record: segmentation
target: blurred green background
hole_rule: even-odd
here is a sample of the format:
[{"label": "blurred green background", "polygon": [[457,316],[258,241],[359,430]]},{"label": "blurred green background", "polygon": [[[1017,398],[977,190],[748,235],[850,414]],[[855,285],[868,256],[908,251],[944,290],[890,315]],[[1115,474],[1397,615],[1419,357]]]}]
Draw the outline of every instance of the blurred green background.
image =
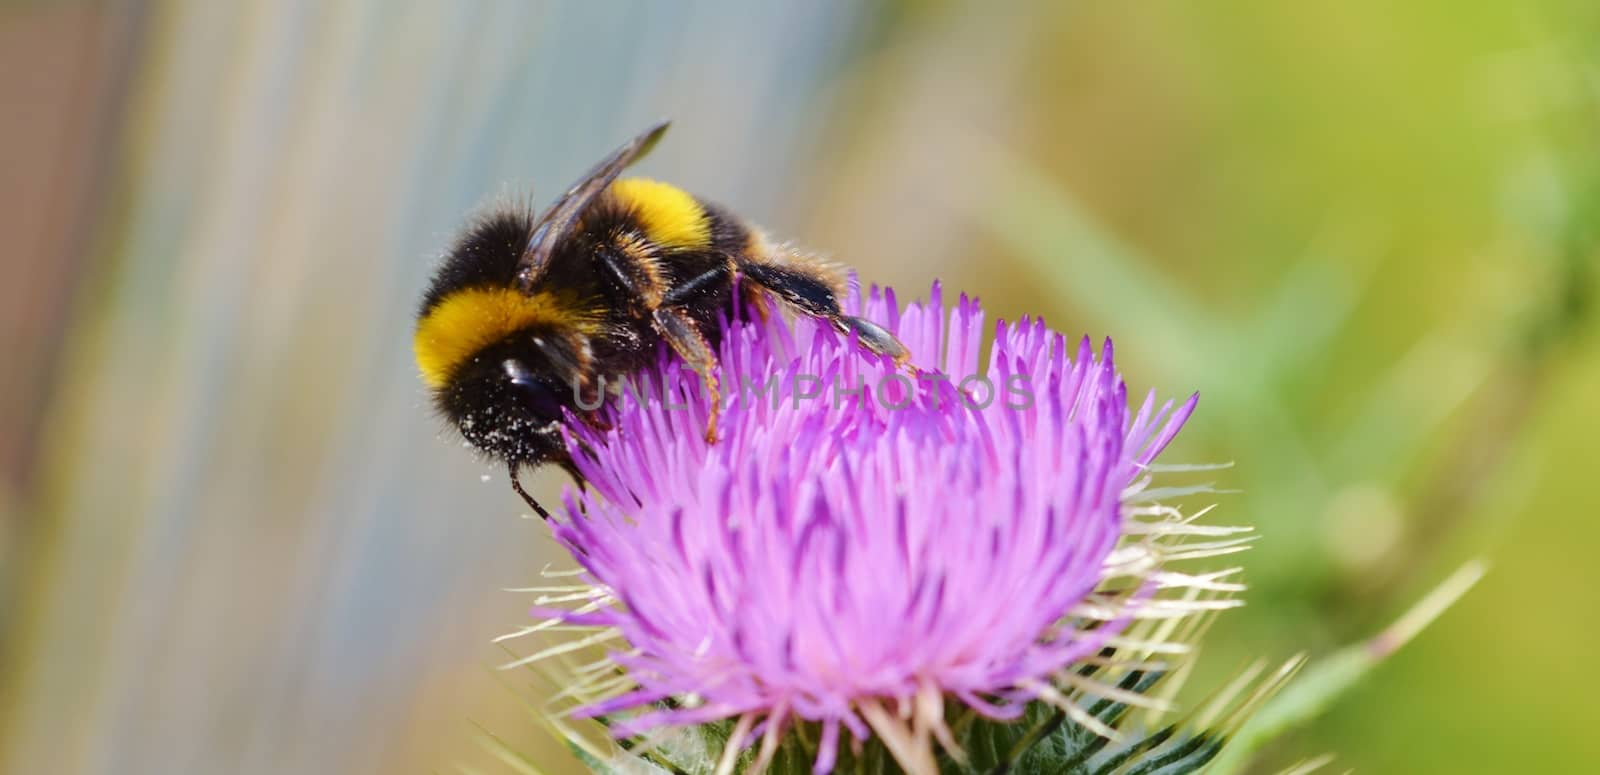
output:
[{"label": "blurred green background", "polygon": [[495,765],[473,742],[472,719],[520,746],[552,750],[490,666],[503,659],[488,639],[525,623],[525,600],[497,589],[530,584],[552,552],[498,475],[442,437],[409,360],[411,311],[433,260],[472,209],[507,194],[547,199],[622,139],[663,115],[676,125],[642,172],[674,181],[914,295],[939,276],[1007,317],[1039,312],[1064,331],[1114,335],[1131,384],[1204,399],[1170,461],[1232,461],[1216,521],[1258,525],[1264,538],[1243,560],[1254,590],[1210,632],[1200,685],[1258,656],[1320,655],[1372,633],[1466,557],[1486,556],[1492,572],[1464,601],[1312,725],[1265,750],[1259,770],[1334,751],[1333,772],[1571,772],[1600,766],[1591,639],[1600,633],[1600,586],[1592,578],[1600,496],[1583,478],[1600,421],[1600,361],[1590,332],[1600,214],[1600,9],[1590,2],[1153,2],[483,3],[131,0],[0,5],[0,325],[6,357],[0,384],[0,771],[17,773],[426,772]]}]

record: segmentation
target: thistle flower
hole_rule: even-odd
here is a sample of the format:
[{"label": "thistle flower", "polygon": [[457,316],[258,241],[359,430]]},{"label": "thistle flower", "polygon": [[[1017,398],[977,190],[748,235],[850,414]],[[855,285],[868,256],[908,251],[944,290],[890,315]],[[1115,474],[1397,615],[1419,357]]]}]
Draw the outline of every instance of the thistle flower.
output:
[{"label": "thistle flower", "polygon": [[601,642],[614,650],[573,694],[586,700],[574,714],[604,718],[614,734],[626,737],[665,727],[734,720],[721,770],[729,770],[739,749],[759,743],[758,768],[770,761],[786,730],[805,723],[820,730],[813,771],[832,770],[843,729],[857,742],[877,737],[909,773],[935,772],[935,740],[954,758],[962,755],[946,723],[946,703],[959,703],[990,719],[1011,719],[1042,702],[1101,735],[1115,733],[1072,699],[1086,694],[1134,702],[1133,693],[1086,678],[1104,648],[1130,648],[1145,656],[1173,651],[1174,618],[1233,605],[1232,569],[1198,575],[1175,571],[1168,563],[1244,549],[1237,528],[1203,527],[1154,499],[1183,491],[1150,487],[1154,461],[1194,411],[1197,395],[1175,405],[1150,395],[1131,407],[1108,340],[1097,349],[1087,337],[1075,347],[1037,319],[997,325],[986,350],[982,309],[965,295],[947,314],[936,285],[930,301],[899,307],[891,291],[874,291],[850,310],[889,328],[915,353],[920,371],[909,375],[863,354],[851,341],[812,320],[735,320],[725,327],[720,357],[725,407],[718,444],[703,442],[706,407],[688,399],[698,388],[697,378],[665,353],[659,367],[604,411],[608,430],[577,427],[569,443],[589,489],[568,493],[552,529],[580,566],[583,584],[539,601],[531,630],[591,628],[591,633],[529,657],[527,662]]}]

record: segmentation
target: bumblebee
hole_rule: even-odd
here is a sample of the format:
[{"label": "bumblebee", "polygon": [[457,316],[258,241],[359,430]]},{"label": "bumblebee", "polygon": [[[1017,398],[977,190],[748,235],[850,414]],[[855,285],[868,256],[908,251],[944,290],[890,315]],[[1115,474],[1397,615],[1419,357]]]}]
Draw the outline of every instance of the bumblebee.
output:
[{"label": "bumblebee", "polygon": [[826,320],[841,333],[855,334],[861,348],[905,366],[910,353],[892,334],[868,320],[843,314],[840,305],[846,279],[839,268],[772,242],[764,233],[721,208],[668,184],[644,178],[618,179],[622,171],[653,148],[669,125],[662,121],[611,153],[539,216],[524,207],[500,207],[476,219],[450,248],[422,298],[414,336],[415,361],[439,411],[477,451],[506,464],[513,488],[542,518],[550,514],[524,489],[518,477],[522,468],[557,463],[580,480],[560,435],[567,413],[596,424],[596,417],[579,409],[580,396],[593,395],[602,376],[632,373],[652,363],[662,342],[698,374],[711,406],[704,438],[714,444],[719,407],[716,348],[719,320],[733,302],[734,289],[762,311],[768,297],[796,313]]}]

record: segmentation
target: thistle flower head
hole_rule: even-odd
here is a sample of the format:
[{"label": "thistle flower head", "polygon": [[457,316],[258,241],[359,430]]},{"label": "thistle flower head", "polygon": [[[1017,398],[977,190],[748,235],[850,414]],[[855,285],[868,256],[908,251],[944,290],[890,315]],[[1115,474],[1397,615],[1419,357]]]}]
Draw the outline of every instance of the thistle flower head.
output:
[{"label": "thistle flower head", "polygon": [[606,411],[608,430],[575,429],[570,446],[589,489],[569,493],[552,529],[592,586],[575,608],[537,607],[534,613],[553,625],[592,627],[611,647],[609,670],[577,714],[605,717],[617,734],[736,718],[730,750],[760,741],[764,762],[785,729],[802,720],[820,728],[814,771],[830,771],[842,729],[858,741],[877,736],[909,772],[931,772],[935,739],[957,756],[945,725],[944,704],[957,701],[988,717],[1009,718],[1036,700],[1073,708],[1066,695],[1093,690],[1074,669],[1110,644],[1130,642],[1129,623],[1231,604],[1224,574],[1189,575],[1164,567],[1164,562],[1236,549],[1233,539],[1179,549],[1183,536],[1209,533],[1151,499],[1147,471],[1195,408],[1195,396],[1177,405],[1150,396],[1131,406],[1108,342],[1074,344],[1036,319],[997,325],[989,338],[980,305],[964,297],[947,313],[936,286],[930,302],[898,306],[891,292],[873,292],[852,310],[896,333],[915,355],[918,373],[898,372],[815,320],[749,319],[730,321],[720,345],[720,378],[726,400],[718,443],[705,444],[706,407],[685,399],[699,379],[671,356]]}]

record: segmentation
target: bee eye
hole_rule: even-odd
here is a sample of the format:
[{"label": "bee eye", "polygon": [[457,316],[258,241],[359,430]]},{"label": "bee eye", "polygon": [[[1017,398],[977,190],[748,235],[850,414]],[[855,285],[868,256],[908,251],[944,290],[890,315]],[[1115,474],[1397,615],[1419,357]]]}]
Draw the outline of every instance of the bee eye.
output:
[{"label": "bee eye", "polygon": [[556,420],[562,416],[562,404],[556,391],[544,380],[535,375],[520,361],[513,359],[508,359],[502,362],[502,369],[508,382],[536,416],[548,420]]}]

